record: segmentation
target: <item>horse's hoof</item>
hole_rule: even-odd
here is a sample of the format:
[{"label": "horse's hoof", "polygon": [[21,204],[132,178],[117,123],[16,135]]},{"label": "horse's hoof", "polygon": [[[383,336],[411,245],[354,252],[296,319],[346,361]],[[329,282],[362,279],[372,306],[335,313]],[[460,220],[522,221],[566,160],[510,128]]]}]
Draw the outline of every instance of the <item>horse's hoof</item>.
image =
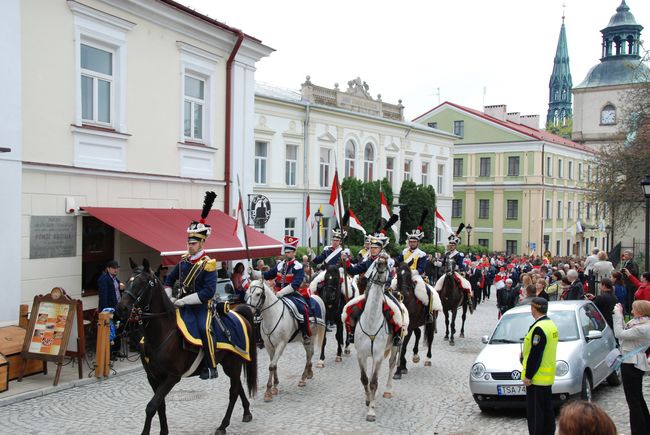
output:
[{"label": "horse's hoof", "polygon": [[461,333],[459,336],[459,338],[464,338],[465,337],[464,333]]},{"label": "horse's hoof", "polygon": [[244,414],[242,421],[245,422],[249,422],[253,420],[252,414]]},{"label": "horse's hoof", "polygon": [[408,374],[408,369],[405,367],[400,369],[402,374]]},{"label": "horse's hoof", "polygon": [[374,415],[367,415],[366,417],[366,421],[371,422],[375,422],[376,420],[376,416]]},{"label": "horse's hoof", "polygon": [[447,336],[445,336],[444,339],[444,341],[449,341],[449,337]]},{"label": "horse's hoof", "polygon": [[265,393],[264,398],[264,402],[271,402],[273,399],[273,395],[268,393]]},{"label": "horse's hoof", "polygon": [[453,341],[451,341],[449,342],[450,346],[455,346],[455,342]]},{"label": "horse's hoof", "polygon": [[279,391],[277,387],[273,387],[271,390],[272,395],[275,396],[279,394]]},{"label": "horse's hoof", "polygon": [[396,372],[393,376],[394,381],[395,380],[399,380],[402,379],[402,376],[400,372]]},{"label": "horse's hoof", "polygon": [[392,393],[387,391],[383,393],[383,397],[388,399],[392,398]]},{"label": "horse's hoof", "polygon": [[320,360],[316,363],[316,368],[324,368],[324,361]]},{"label": "horse's hoof", "polygon": [[335,361],[336,362],[342,362],[342,357],[340,356],[336,356]]},{"label": "horse's hoof", "polygon": [[300,387],[302,387],[306,386],[306,381],[301,379],[298,383],[299,388]]},{"label": "horse's hoof", "polygon": [[424,364],[425,367],[429,367],[433,365],[432,364],[431,361],[425,361]]},{"label": "horse's hoof", "polygon": [[344,351],[345,356],[346,355],[350,355],[350,353],[351,353],[349,349],[346,348]]},{"label": "horse's hoof", "polygon": [[420,359],[419,355],[413,355],[413,360],[412,358],[413,363],[417,364],[418,362],[419,364]]},{"label": "horse's hoof", "polygon": [[366,406],[369,406],[369,402],[367,399],[365,403],[366,403]]},{"label": "horse's hoof", "polygon": [[226,435],[226,429],[222,429],[218,428],[215,432],[215,435]]}]

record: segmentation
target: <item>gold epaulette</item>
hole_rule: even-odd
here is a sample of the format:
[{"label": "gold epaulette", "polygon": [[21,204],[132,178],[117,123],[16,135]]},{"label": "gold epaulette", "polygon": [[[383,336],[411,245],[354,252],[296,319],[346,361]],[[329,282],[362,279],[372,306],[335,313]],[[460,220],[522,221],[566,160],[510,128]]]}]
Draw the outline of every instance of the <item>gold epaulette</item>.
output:
[{"label": "gold epaulette", "polygon": [[204,270],[208,272],[213,272],[217,270],[217,263],[215,259],[210,259],[206,261],[205,260]]}]

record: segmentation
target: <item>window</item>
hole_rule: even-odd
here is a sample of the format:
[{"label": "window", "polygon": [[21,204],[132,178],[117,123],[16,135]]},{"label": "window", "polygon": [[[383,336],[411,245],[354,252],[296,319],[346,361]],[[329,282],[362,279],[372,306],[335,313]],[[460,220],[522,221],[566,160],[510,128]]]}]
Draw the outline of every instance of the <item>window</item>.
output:
[{"label": "window", "polygon": [[327,148],[320,148],[320,164],[319,181],[320,187],[329,187],[330,168],[330,164],[331,150]]},{"label": "window", "polygon": [[582,163],[578,163],[578,180],[581,181],[582,181],[583,177],[582,171],[583,173],[583,167]]},{"label": "window", "polygon": [[394,161],[394,157],[387,157],[386,160],[386,177],[390,185],[393,186]]},{"label": "window", "polygon": [[587,203],[586,208],[586,219],[589,220],[590,220],[591,216],[591,204],[589,203]]},{"label": "window", "polygon": [[412,180],[411,169],[412,161],[410,160],[404,160],[404,180]]},{"label": "window", "polygon": [[444,178],[445,166],[440,164],[438,165],[437,182],[437,193],[439,194],[443,194],[444,192]]},{"label": "window", "polygon": [[464,121],[454,121],[454,124],[453,131],[455,135],[462,137],[464,136]]},{"label": "window", "polygon": [[286,218],[284,219],[285,223],[285,227],[284,234],[287,236],[295,236],[295,228],[296,218]]},{"label": "window", "polygon": [[519,176],[519,168],[520,158],[517,156],[511,156],[509,157],[508,158],[508,176]]},{"label": "window", "polygon": [[559,200],[557,202],[557,219],[563,219],[563,213],[562,202],[563,201]]},{"label": "window", "polygon": [[515,240],[506,240],[506,254],[508,255],[512,255],[517,253],[517,241]]},{"label": "window", "polygon": [[561,242],[560,240],[556,240],[556,256],[560,256],[561,254]]},{"label": "window", "polygon": [[567,218],[569,219],[573,219],[573,205],[572,201],[568,201],[567,204]]},{"label": "window", "polygon": [[485,199],[480,199],[479,202],[479,219],[488,219],[489,217],[489,200]]},{"label": "window", "polygon": [[546,161],[546,165],[547,171],[546,175],[550,177],[551,177],[553,173],[552,168],[552,158],[551,156],[547,156]]},{"label": "window", "polygon": [[571,241],[567,239],[566,242],[566,255],[571,255]]},{"label": "window", "polygon": [[452,202],[452,218],[461,218],[462,216],[462,199],[453,199]]},{"label": "window", "polygon": [[548,251],[549,250],[550,242],[550,236],[548,235],[544,235],[543,238],[544,251]]},{"label": "window", "polygon": [[490,172],[491,158],[489,157],[481,157],[479,163],[480,161],[479,176],[482,177],[490,177]]},{"label": "window", "polygon": [[427,125],[428,127],[433,128],[437,128],[437,122],[428,122]]},{"label": "window", "polygon": [[489,239],[478,239],[478,245],[482,247],[489,248]]},{"label": "window", "polygon": [[507,200],[507,213],[506,218],[515,220],[518,219],[518,200]]},{"label": "window", "polygon": [[582,207],[582,202],[579,201],[577,204],[577,214],[578,220],[582,219],[583,210]]},{"label": "window", "polygon": [[203,130],[204,111],[205,101],[205,80],[195,77],[189,75],[185,75],[184,80],[184,135],[186,139],[201,141],[204,137]]},{"label": "window", "polygon": [[568,179],[573,180],[573,163],[574,162],[570,161],[568,163]]},{"label": "window", "polygon": [[552,207],[551,200],[546,200],[546,218],[547,220],[551,219],[552,215]]},{"label": "window", "polygon": [[453,163],[453,177],[462,177],[463,175],[463,159],[461,158],[454,158]]},{"label": "window", "polygon": [[81,44],[80,49],[81,84],[81,110],[83,122],[88,122],[110,126],[113,119],[112,112],[114,104],[114,97],[113,83],[114,79],[113,72],[114,54],[112,50],[101,49],[87,44]]},{"label": "window", "polygon": [[294,145],[286,145],[285,180],[286,186],[296,186],[297,163],[297,159],[298,147]]},{"label": "window", "polygon": [[105,266],[106,262],[115,258],[114,253],[114,228],[91,216],[84,216],[82,220],[82,272],[81,276],[82,280],[81,284],[84,295],[97,294],[98,288],[96,270],[102,270]]},{"label": "window", "polygon": [[371,143],[367,143],[364,150],[364,181],[369,182],[373,181],[374,165],[374,149]]},{"label": "window", "polygon": [[588,165],[587,172],[587,181],[590,182],[592,181],[592,169],[591,165]]},{"label": "window", "polygon": [[268,142],[255,141],[255,183],[260,185],[267,184],[267,168],[268,146]]},{"label": "window", "polygon": [[421,184],[425,186],[429,185],[428,184],[429,164],[428,162],[423,162],[422,165],[422,170],[421,177],[422,181]]},{"label": "window", "polygon": [[355,177],[355,165],[356,149],[355,145],[352,141],[348,141],[346,145],[345,152],[345,177]]},{"label": "window", "polygon": [[600,220],[600,214],[599,203],[595,204],[595,220],[598,221]]},{"label": "window", "polygon": [[563,178],[563,161],[562,159],[558,159],[558,178]]}]

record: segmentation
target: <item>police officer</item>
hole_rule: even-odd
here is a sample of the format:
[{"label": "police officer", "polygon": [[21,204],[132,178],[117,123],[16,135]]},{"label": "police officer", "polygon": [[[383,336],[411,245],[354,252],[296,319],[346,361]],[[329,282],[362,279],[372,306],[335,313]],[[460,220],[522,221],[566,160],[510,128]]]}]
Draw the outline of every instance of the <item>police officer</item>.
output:
[{"label": "police officer", "polygon": [[554,322],[547,317],[548,303],[544,298],[536,297],[531,301],[531,312],[535,320],[524,339],[522,356],[522,364],[523,368],[521,376],[526,387],[527,418],[530,435],[555,434],[555,420],[552,399],[552,384],[554,383],[556,367],[556,352],[558,341],[558,330]]},{"label": "police officer", "polygon": [[[217,377],[216,364],[209,350],[206,326],[208,311],[208,303],[213,297],[215,293],[217,280],[216,261],[207,256],[204,249],[205,241],[211,233],[211,226],[204,223],[210,211],[216,195],[214,192],[206,192],[200,220],[191,222],[187,230],[188,238],[187,244],[188,252],[182,256],[181,260],[167,276],[164,283],[166,292],[176,307],[180,309],[181,315],[189,330],[198,330],[203,344],[204,354],[204,366],[200,374],[200,379],[211,379]],[[177,280],[180,284],[179,299],[172,298],[172,287]]]},{"label": "police officer", "polygon": [[341,242],[348,235],[345,231],[339,228],[332,229],[332,236],[331,245],[326,247],[321,254],[314,258],[313,263],[316,267],[321,267],[325,268],[330,265],[340,265],[340,260],[342,249]]},{"label": "police officer", "polygon": [[[304,279],[304,269],[302,263],[295,259],[295,255],[299,239],[291,236],[285,236],[283,249],[285,258],[279,262],[271,269],[263,273],[264,280],[275,279],[275,290],[276,294],[279,298],[291,295],[297,296],[304,301],[303,296],[298,291]],[[309,332],[309,315],[307,302],[304,300],[305,314],[302,322],[298,321],[303,339],[303,344],[307,345],[311,344],[311,340]]]}]

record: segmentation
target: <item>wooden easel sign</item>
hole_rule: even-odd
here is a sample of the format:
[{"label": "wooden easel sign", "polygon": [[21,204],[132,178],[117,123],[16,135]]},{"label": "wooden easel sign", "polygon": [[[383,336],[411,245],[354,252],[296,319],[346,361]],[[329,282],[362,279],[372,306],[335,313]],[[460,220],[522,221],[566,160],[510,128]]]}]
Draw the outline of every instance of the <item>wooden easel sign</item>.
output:
[{"label": "wooden easel sign", "polygon": [[[39,359],[45,361],[51,361],[58,364],[53,386],[58,384],[63,363],[76,314],[78,318],[78,301],[69,298],[63,289],[55,286],[49,294],[35,296],[21,354],[23,360],[32,359]],[[24,361],[18,381],[21,381],[24,373],[25,364]],[[77,318],[78,323],[82,320]],[[81,368],[81,358],[79,364]]]}]

